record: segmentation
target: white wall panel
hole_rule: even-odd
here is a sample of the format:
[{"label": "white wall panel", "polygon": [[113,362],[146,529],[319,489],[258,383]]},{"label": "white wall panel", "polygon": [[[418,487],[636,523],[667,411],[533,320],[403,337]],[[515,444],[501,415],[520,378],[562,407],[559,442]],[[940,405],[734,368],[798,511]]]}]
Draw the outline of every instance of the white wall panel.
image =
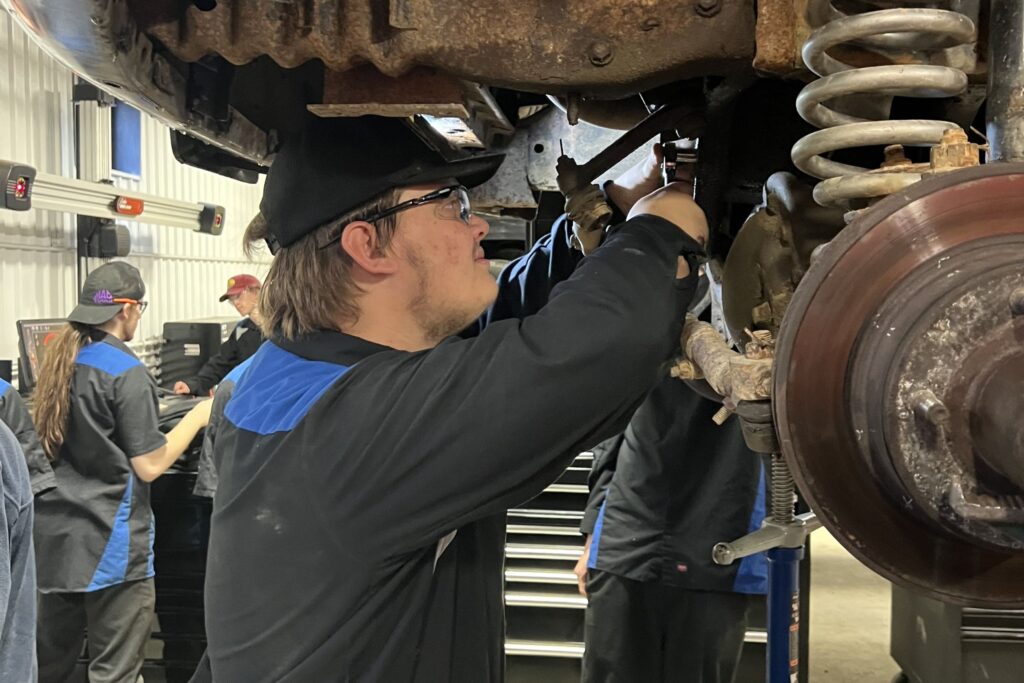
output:
[{"label": "white wall panel", "polygon": [[[247,260],[241,250],[241,234],[258,207],[263,185],[248,185],[177,163],[171,152],[167,127],[142,114],[142,173],[138,179],[113,176],[114,182],[122,187],[188,201],[218,203],[226,208],[225,232],[219,237],[202,235],[178,228],[127,223],[132,235],[132,255],[126,259],[140,269],[147,283],[149,306],[138,339],[159,335],[164,321],[234,314],[230,305],[217,303],[229,275],[248,271],[262,278],[267,271],[268,255],[256,264]],[[41,51],[5,13],[0,12],[0,158],[29,163],[41,171],[74,177],[75,107],[72,102],[73,74]],[[22,318],[63,317],[74,303],[78,277],[74,247],[74,216],[34,210],[23,213],[0,211],[0,359],[16,358],[15,320]],[[111,177],[110,110],[87,102],[79,112],[82,177],[92,180]],[[101,263],[91,258],[86,266],[93,269]]]},{"label": "white wall panel", "polygon": [[[70,175],[73,171],[72,75],[40,50],[6,13],[0,12],[0,158],[27,163],[49,173]],[[17,355],[15,320],[20,318],[49,317],[62,314],[73,299],[75,291],[75,261],[71,246],[72,217],[54,212],[32,211],[21,213],[0,211],[0,359],[14,359]]]},{"label": "white wall panel", "polygon": [[153,118],[142,115],[142,172],[139,180],[115,174],[114,179],[117,185],[151,194],[194,202],[207,202],[224,206],[226,216],[223,234],[215,237],[177,228],[131,223],[133,254],[126,259],[140,269],[148,286],[150,305],[141,332],[147,337],[160,333],[163,322],[201,317],[235,315],[230,304],[217,302],[229,276],[243,272],[251,273],[262,279],[268,267],[267,254],[260,263],[247,260],[242,251],[242,234],[257,210],[262,191],[262,176],[258,185],[251,185],[178,163],[173,157],[168,129]]}]

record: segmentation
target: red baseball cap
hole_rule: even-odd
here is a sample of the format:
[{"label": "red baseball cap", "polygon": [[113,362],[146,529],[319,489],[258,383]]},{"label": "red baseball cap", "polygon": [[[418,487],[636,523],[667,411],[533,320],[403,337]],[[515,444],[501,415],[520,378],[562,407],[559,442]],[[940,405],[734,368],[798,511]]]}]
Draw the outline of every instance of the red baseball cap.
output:
[{"label": "red baseball cap", "polygon": [[228,279],[227,284],[227,291],[220,297],[219,301],[223,302],[230,297],[241,293],[248,289],[261,287],[261,282],[256,277],[249,274],[239,274]]}]

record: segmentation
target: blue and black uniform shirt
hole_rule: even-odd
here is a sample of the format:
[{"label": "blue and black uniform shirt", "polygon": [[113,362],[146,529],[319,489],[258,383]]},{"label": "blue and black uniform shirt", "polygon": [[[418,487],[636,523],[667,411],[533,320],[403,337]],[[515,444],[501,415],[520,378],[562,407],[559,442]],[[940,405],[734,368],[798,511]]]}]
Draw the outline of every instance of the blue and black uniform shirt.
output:
[{"label": "blue and black uniform shirt", "polygon": [[150,502],[150,487],[135,475],[130,459],[154,451],[166,443],[166,438],[158,429],[157,385],[146,368],[123,342],[108,334],[84,346],[77,355],[71,387],[70,416],[63,445],[53,467],[58,488],[37,500],[36,508],[35,537],[38,559],[38,583],[40,592],[87,592],[154,576],[152,545],[155,531]]},{"label": "blue and black uniform shirt", "polygon": [[470,339],[448,339],[429,351],[405,352],[334,331],[319,331],[294,340],[273,339],[263,344],[239,379],[217,430],[214,452],[219,478],[213,508],[205,590],[208,651],[213,680],[279,683],[313,681],[499,682],[504,677],[502,568],[505,510],[538,494],[564,470],[578,452],[621,430],[678,346],[682,318],[693,293],[693,282],[676,280],[677,257],[686,240],[679,228],[655,216],[641,216],[628,221],[575,269],[564,222],[500,277],[498,299],[481,332]]},{"label": "blue and black uniform shirt", "polygon": [[214,396],[210,419],[205,429],[202,447],[198,465],[197,479],[193,491],[194,495],[206,498],[213,498],[217,487],[218,474],[216,462],[214,458],[216,439],[217,433],[223,420],[224,410],[233,393],[236,383],[252,362],[251,356],[230,371],[217,386]]},{"label": "blue and black uniform shirt", "polygon": [[737,416],[718,426],[711,419],[722,405],[698,394],[684,382],[667,376],[655,387],[633,417],[624,433],[597,446],[590,481],[591,492],[581,531],[592,536],[588,567],[636,581],[655,582],[696,590],[765,594],[767,569],[764,553],[758,553],[726,567],[714,564],[711,551],[717,543],[733,541],[760,527],[765,515],[765,477],[761,458],[745,445]]},{"label": "blue and black uniform shirt", "polygon": [[11,429],[4,424],[0,424],[0,518],[0,635],[0,681],[35,681],[37,676],[35,649],[36,606],[35,564],[32,539],[33,515],[33,495],[23,450]]},{"label": "blue and black uniform shirt", "polygon": [[40,443],[28,410],[24,402],[13,386],[0,378],[0,421],[7,425],[15,435],[23,451],[30,476],[32,493],[37,496],[54,488],[56,484],[55,475]]}]

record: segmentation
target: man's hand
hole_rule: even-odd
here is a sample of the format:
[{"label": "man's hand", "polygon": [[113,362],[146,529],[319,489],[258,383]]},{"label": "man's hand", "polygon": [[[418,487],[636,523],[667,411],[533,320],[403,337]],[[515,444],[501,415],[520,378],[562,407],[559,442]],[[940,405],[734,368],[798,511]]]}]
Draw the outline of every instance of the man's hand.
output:
[{"label": "man's hand", "polygon": [[192,392],[190,388],[184,381],[179,381],[174,384],[173,390],[175,394],[184,395],[191,394]]},{"label": "man's hand", "polygon": [[704,212],[692,198],[692,186],[684,182],[677,182],[658,189],[636,202],[629,214],[629,218],[642,214],[648,214],[661,217],[673,223],[702,245],[707,246],[709,231]]},{"label": "man's hand", "polygon": [[574,573],[577,578],[578,584],[578,591],[583,596],[587,598],[586,583],[588,572],[588,563],[592,538],[592,534],[587,534],[586,542],[579,559],[574,568]]}]

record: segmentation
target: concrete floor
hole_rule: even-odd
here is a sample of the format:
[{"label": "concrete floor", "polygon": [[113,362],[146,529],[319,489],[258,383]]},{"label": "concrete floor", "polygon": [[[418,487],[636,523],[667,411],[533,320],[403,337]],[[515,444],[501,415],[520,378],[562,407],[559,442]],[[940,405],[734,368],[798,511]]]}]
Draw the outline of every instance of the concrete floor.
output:
[{"label": "concrete floor", "polygon": [[890,584],[856,561],[826,530],[822,529],[812,533],[812,576],[810,612],[810,683],[889,683],[900,670],[889,654],[890,616]]}]

